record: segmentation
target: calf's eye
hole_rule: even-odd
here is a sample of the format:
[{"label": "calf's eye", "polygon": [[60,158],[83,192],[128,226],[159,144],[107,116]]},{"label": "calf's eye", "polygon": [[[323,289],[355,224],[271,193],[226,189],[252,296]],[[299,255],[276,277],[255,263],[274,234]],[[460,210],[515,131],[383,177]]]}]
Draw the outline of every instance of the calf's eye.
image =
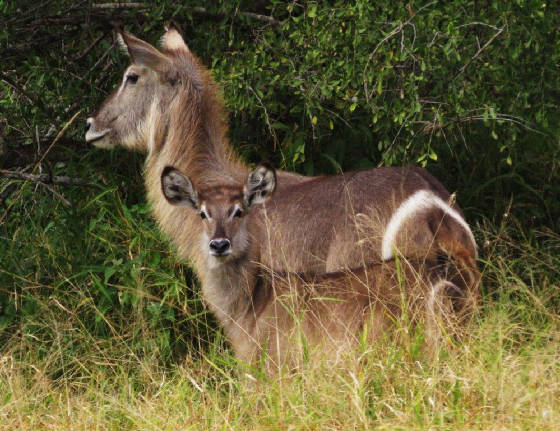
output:
[{"label": "calf's eye", "polygon": [[233,217],[237,218],[241,218],[243,214],[242,215],[242,211],[238,208],[234,210]]},{"label": "calf's eye", "polygon": [[203,210],[200,214],[201,219],[206,219],[207,217],[206,213],[205,213]]}]

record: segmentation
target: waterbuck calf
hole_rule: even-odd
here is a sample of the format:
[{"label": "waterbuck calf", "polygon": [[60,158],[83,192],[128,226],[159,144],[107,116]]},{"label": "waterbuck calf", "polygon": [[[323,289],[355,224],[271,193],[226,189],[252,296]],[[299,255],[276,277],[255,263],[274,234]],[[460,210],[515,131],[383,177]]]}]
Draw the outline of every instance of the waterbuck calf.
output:
[{"label": "waterbuck calf", "polygon": [[[469,298],[438,267],[421,264],[412,265],[403,261],[400,269],[395,268],[395,262],[371,264],[363,268],[307,278],[296,274],[276,274],[261,264],[270,232],[270,222],[267,218],[267,209],[259,205],[270,199],[276,186],[276,175],[272,168],[261,166],[249,174],[245,185],[228,185],[198,188],[189,177],[172,167],[165,167],[160,178],[163,196],[174,206],[182,207],[196,217],[201,228],[200,236],[191,239],[201,251],[195,269],[201,281],[203,298],[219,321],[240,360],[251,363],[266,353],[267,365],[280,364],[297,356],[297,340],[305,340],[308,346],[324,348],[334,354],[348,349],[356,340],[360,332],[370,341],[380,335],[405,312],[412,321],[423,319],[431,342],[438,330],[438,318],[459,320]],[[462,309],[454,309],[460,302],[464,303]]]},{"label": "waterbuck calf", "polygon": [[[475,277],[463,283],[465,289],[476,293],[478,285],[476,266],[477,248],[473,235],[460,210],[443,186],[425,170],[414,167],[394,167],[365,170],[333,176],[305,177],[281,171],[277,174],[278,190],[266,207],[272,226],[267,243],[262,245],[261,262],[275,271],[318,274],[369,265],[393,259],[395,250],[408,258],[434,260],[443,254]],[[119,33],[118,38],[122,47],[131,58],[131,65],[126,69],[121,84],[105,101],[96,114],[87,120],[86,140],[97,147],[108,148],[118,142],[125,147],[147,153],[145,176],[148,199],[161,229],[174,240],[182,257],[195,261],[201,258],[197,240],[200,229],[196,216],[170,205],[160,192],[160,176],[164,166],[176,166],[202,188],[239,183],[247,177],[248,169],[233,153],[228,143],[226,117],[219,90],[207,70],[188,48],[176,28],[170,27],[162,38],[162,51],[128,33]]]}]

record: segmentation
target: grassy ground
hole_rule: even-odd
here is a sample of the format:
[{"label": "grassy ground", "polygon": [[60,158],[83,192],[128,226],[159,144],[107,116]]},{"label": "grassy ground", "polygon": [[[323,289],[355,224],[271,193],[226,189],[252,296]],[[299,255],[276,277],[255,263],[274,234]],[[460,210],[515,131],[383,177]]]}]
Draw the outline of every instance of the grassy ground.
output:
[{"label": "grassy ground", "polygon": [[481,248],[484,297],[482,307],[463,342],[445,344],[437,358],[426,357],[413,341],[389,338],[378,345],[363,346],[335,365],[308,360],[299,371],[268,379],[253,370],[250,378],[238,367],[211,317],[200,303],[188,268],[177,263],[168,244],[159,234],[143,198],[140,157],[127,156],[130,163],[123,167],[123,153],[88,152],[84,155],[71,154],[64,172],[91,179],[96,187],[59,189],[73,206],[67,207],[51,191],[31,183],[21,184],[10,202],[11,208],[0,228],[0,429],[114,429],[119,427],[150,429],[408,429],[413,428],[556,429],[560,420],[560,338],[559,305],[560,237],[553,232],[527,229],[507,216],[497,222],[479,222],[475,230]]}]

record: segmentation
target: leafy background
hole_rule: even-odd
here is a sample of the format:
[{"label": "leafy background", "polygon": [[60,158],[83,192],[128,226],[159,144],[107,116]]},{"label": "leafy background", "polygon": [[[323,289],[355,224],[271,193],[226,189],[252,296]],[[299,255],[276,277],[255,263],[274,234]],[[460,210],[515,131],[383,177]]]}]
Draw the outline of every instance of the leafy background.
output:
[{"label": "leafy background", "polygon": [[[133,375],[142,371],[125,365],[134,359],[167,366],[188,355],[207,355],[224,345],[215,324],[196,295],[196,281],[188,266],[179,264],[149,215],[142,180],[143,156],[118,149],[107,153],[84,144],[84,122],[119,81],[128,61],[117,49],[112,28],[117,25],[156,45],[171,17],[181,26],[187,44],[213,72],[224,93],[229,112],[231,142],[250,164],[268,159],[281,168],[314,175],[387,165],[416,164],[425,167],[456,193],[481,246],[485,301],[524,330],[508,340],[516,347],[524,339],[536,346],[548,343],[558,322],[559,179],[560,13],[555,2],[481,0],[385,2],[331,0],[327,2],[213,0],[181,2],[160,0],[110,8],[91,1],[0,1],[0,290],[0,352],[27,363],[43,363],[50,379],[70,378],[74,384],[94,368],[112,376],[118,363]],[[54,185],[8,177],[6,172],[82,178],[89,186]]]}]

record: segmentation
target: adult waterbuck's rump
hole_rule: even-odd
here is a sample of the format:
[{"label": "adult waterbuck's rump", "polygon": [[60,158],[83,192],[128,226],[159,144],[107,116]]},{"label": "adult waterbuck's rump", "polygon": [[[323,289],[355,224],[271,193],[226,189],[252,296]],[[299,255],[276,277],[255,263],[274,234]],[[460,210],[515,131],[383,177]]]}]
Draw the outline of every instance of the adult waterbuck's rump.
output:
[{"label": "adult waterbuck's rump", "polygon": [[324,349],[335,356],[351,347],[360,335],[370,341],[380,336],[405,313],[411,322],[424,321],[428,342],[436,341],[440,325],[451,321],[459,323],[470,299],[441,268],[429,263],[411,263],[403,260],[399,269],[394,261],[368,265],[357,269],[311,277],[294,274],[277,274],[260,264],[270,230],[270,221],[267,217],[267,208],[260,205],[269,200],[276,186],[276,176],[273,168],[262,166],[250,173],[245,185],[200,186],[175,168],[167,167],[163,170],[161,181],[162,193],[171,205],[180,207],[196,217],[201,228],[200,236],[191,239],[199,249],[201,258],[194,267],[201,281],[203,297],[222,326],[239,359],[251,362],[266,355],[268,365],[279,364],[297,359],[297,340],[305,340],[306,346]]},{"label": "adult waterbuck's rump", "polygon": [[[414,167],[392,167],[359,171],[333,176],[305,177],[281,171],[277,173],[277,192],[267,205],[267,215],[270,220],[269,240],[263,246],[261,263],[274,271],[318,274],[369,265],[392,259],[396,251],[407,258],[434,261],[444,255],[463,273],[469,275],[461,285],[474,296],[478,290],[477,249],[473,236],[459,209],[443,186],[425,170]],[[162,230],[173,239],[182,257],[195,261],[201,258],[197,240],[200,230],[197,217],[190,212],[180,211],[163,197],[160,187],[160,175],[165,166],[174,166],[186,174],[201,188],[217,185],[239,184],[247,177],[248,169],[234,154],[228,142],[224,106],[219,90],[207,70],[188,48],[176,28],[172,27],[163,35],[161,50],[125,32],[118,35],[121,46],[131,57],[131,65],[126,69],[121,83],[87,122],[86,140],[99,147],[107,148],[118,142],[127,148],[147,153],[145,176],[148,198]]]}]

